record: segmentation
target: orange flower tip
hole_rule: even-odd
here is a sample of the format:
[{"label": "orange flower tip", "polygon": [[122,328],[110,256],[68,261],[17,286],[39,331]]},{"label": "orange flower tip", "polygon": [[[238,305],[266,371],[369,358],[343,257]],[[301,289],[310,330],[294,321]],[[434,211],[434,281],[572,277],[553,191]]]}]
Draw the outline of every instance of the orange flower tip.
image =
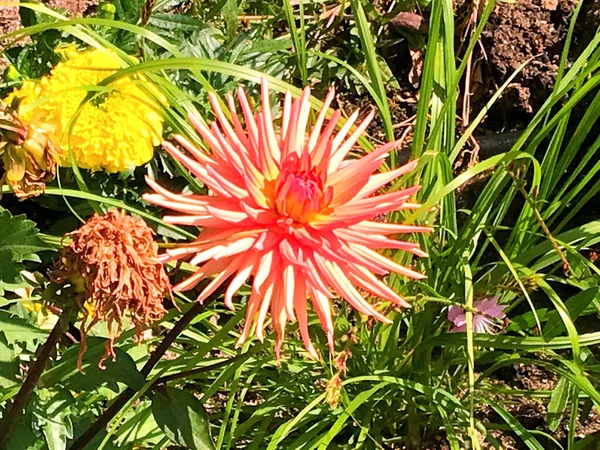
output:
[{"label": "orange flower tip", "polygon": [[310,346],[312,347],[306,349],[307,351],[307,355],[308,355],[310,359],[312,359],[316,361],[320,360],[320,358],[318,354],[313,346]]},{"label": "orange flower tip", "polygon": [[383,323],[383,324],[388,325],[393,323],[393,321],[388,318],[384,316],[379,320]]},{"label": "orange flower tip", "polygon": [[281,352],[283,343],[279,341],[276,344],[274,351],[276,358],[277,364],[280,365],[281,359]]},{"label": "orange flower tip", "polygon": [[407,162],[404,167],[405,167],[407,171],[411,171],[415,168],[417,167],[419,161],[419,160],[417,159]]},{"label": "orange flower tip", "polygon": [[231,295],[227,293],[226,294],[224,298],[224,304],[229,310],[234,311],[235,311],[235,307],[234,307],[232,299],[232,295]]},{"label": "orange flower tip", "polygon": [[327,345],[330,357],[334,355],[335,355],[335,347],[333,343],[334,342],[328,342],[328,344]]}]

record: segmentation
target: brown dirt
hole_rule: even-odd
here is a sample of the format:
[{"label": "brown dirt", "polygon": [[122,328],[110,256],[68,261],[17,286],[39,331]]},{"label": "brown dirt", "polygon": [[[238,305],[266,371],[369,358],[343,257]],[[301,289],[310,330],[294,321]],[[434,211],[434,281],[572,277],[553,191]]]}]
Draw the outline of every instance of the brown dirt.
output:
[{"label": "brown dirt", "polygon": [[20,20],[18,11],[18,7],[2,6],[0,9],[0,36],[13,31],[18,28],[20,24]]},{"label": "brown dirt", "polygon": [[546,99],[552,89],[558,68],[562,49],[572,11],[576,3],[576,0],[533,0],[511,4],[498,3],[482,35],[482,43],[487,55],[488,68],[491,77],[489,89],[494,90],[504,82],[520,65],[533,58],[516,78],[503,96],[505,105],[509,105],[511,110],[518,109],[527,113],[535,112]]},{"label": "brown dirt", "polygon": [[[412,139],[412,130],[411,119],[415,117],[417,106],[417,100],[413,92],[409,88],[408,90],[388,88],[387,93],[388,101],[394,127],[395,138],[399,139],[408,128],[409,132],[400,148],[401,152],[401,160],[407,159],[410,152],[410,146]],[[375,105],[372,99],[368,94],[361,97],[357,97],[351,94],[340,93],[337,97],[337,105],[334,107],[341,108],[347,117],[358,108],[361,112],[361,118]],[[380,118],[377,114],[367,131],[374,143],[383,143],[388,141]]]},{"label": "brown dirt", "polygon": [[92,5],[97,4],[97,1],[87,0],[49,0],[45,3],[50,7],[54,9],[64,9],[67,11],[67,15],[72,16],[80,16]]},{"label": "brown dirt", "polygon": [[[505,396],[502,399],[503,406],[527,429],[544,431],[562,443],[566,443],[568,432],[568,413],[565,414],[559,427],[554,433],[547,428],[547,407],[548,399],[543,400],[523,397],[510,398]],[[533,365],[518,364],[506,368],[501,372],[497,373],[499,379],[493,381],[496,385],[521,390],[544,390],[551,391],[556,388],[558,377],[554,374]],[[593,407],[585,422],[577,422],[576,439],[582,439],[600,431],[600,417]],[[491,433],[502,443],[503,449],[508,450],[527,449],[525,445],[512,431],[496,430]],[[498,424],[504,424],[503,420],[499,417],[488,407],[482,407],[479,412],[480,417],[483,421]],[[548,448],[554,448],[554,445],[544,441],[542,436],[538,436],[540,443],[548,445]]]},{"label": "brown dirt", "polygon": [[[3,6],[0,9],[0,35],[12,32],[20,27],[20,18],[17,6],[13,7]],[[4,70],[8,63],[4,57],[0,55],[0,81],[1,79],[1,74]],[[2,42],[0,42],[0,50],[2,50]]]},{"label": "brown dirt", "polygon": [[[67,16],[76,17],[82,16],[90,6],[97,4],[98,0],[49,0],[42,2],[54,9],[64,9]],[[18,7],[6,6],[2,6],[0,9],[0,35],[13,31],[19,28],[21,23],[19,14]]]},{"label": "brown dirt", "polygon": [[[52,8],[59,10],[64,10],[65,15],[69,17],[81,17],[92,7],[98,4],[100,0],[44,0],[43,3]],[[0,35],[4,35],[21,27],[21,22],[18,7],[12,7],[2,6],[0,9]],[[2,74],[9,63],[2,54],[2,44],[0,41],[0,82],[2,79]],[[27,43],[27,40],[22,41]]]}]

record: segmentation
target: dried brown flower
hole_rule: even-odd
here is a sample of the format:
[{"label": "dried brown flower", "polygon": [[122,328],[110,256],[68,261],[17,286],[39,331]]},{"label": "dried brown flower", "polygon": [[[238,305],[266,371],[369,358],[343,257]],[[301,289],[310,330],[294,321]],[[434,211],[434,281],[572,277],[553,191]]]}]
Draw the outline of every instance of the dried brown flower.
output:
[{"label": "dried brown flower", "polygon": [[135,327],[136,339],[141,340],[143,330],[162,317],[165,311],[163,300],[166,293],[171,293],[169,280],[157,255],[158,247],[153,238],[153,231],[139,218],[127,215],[114,208],[102,217],[95,213],[82,227],[67,235],[71,238],[70,244],[63,247],[60,258],[57,262],[52,277],[53,281],[60,284],[70,284],[75,291],[78,305],[84,315],[80,329],[82,337],[78,365],[81,369],[81,358],[86,349],[85,336],[90,329],[99,322],[106,322],[109,330],[109,340],[106,345],[106,352],[98,364],[102,368],[105,360],[110,356],[115,360],[114,341],[122,332],[124,316],[128,318]]},{"label": "dried brown flower", "polygon": [[45,187],[46,183],[52,180],[56,174],[57,162],[61,152],[59,147],[56,143],[58,126],[51,122],[44,122],[34,121],[30,123],[22,122],[17,113],[18,103],[9,107],[0,102],[0,155],[2,159],[4,172],[0,180],[0,186],[7,182],[20,200],[39,195]]},{"label": "dried brown flower", "polygon": [[335,365],[339,372],[345,375],[347,372],[347,362],[352,356],[352,352],[347,346],[344,350],[338,353],[334,360]]},{"label": "dried brown flower", "polygon": [[342,381],[339,373],[335,373],[332,377],[328,382],[326,388],[326,393],[325,402],[329,404],[332,409],[336,409],[339,403],[342,386]]}]

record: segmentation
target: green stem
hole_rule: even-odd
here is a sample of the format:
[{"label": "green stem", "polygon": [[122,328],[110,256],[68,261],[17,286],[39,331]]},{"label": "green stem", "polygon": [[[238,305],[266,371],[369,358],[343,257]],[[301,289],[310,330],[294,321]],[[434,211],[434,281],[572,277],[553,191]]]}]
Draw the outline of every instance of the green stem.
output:
[{"label": "green stem", "polygon": [[[147,376],[157,364],[179,335],[191,323],[193,319],[205,309],[205,307],[220,295],[219,290],[203,303],[196,303],[189,309],[166,335],[160,345],[154,350],[149,359],[141,370],[142,375]],[[119,412],[123,407],[135,394],[134,389],[126,388],[115,400],[107,410],[100,416],[96,420],[69,448],[71,450],[83,450],[110,422]]]},{"label": "green stem", "polygon": [[40,378],[52,353],[60,339],[66,331],[72,314],[72,309],[64,309],[58,320],[29,370],[26,378],[8,411],[0,423],[0,448],[4,448],[10,440],[19,421]]}]

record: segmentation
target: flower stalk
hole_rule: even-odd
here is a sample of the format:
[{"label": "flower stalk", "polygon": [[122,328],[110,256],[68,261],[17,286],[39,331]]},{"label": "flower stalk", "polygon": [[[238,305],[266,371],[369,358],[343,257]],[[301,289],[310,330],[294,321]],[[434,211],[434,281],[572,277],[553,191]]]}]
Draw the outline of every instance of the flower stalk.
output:
[{"label": "flower stalk", "polygon": [[[152,353],[140,372],[147,377],[176,339],[187,327],[197,315],[201,313],[206,307],[223,292],[219,291],[212,296],[208,298],[202,303],[197,302],[177,321],[172,329],[167,333],[162,341],[159,345]],[[76,440],[69,448],[69,450],[83,450],[111,421],[136,393],[133,389],[128,388],[121,393],[104,413],[80,436]]]},{"label": "flower stalk", "polygon": [[0,422],[0,448],[5,448],[13,434],[18,422],[21,417],[42,374],[50,357],[59,341],[66,331],[75,310],[74,308],[68,308],[62,312],[56,324],[50,333],[46,341],[41,348],[29,370],[26,378],[8,411]]}]

